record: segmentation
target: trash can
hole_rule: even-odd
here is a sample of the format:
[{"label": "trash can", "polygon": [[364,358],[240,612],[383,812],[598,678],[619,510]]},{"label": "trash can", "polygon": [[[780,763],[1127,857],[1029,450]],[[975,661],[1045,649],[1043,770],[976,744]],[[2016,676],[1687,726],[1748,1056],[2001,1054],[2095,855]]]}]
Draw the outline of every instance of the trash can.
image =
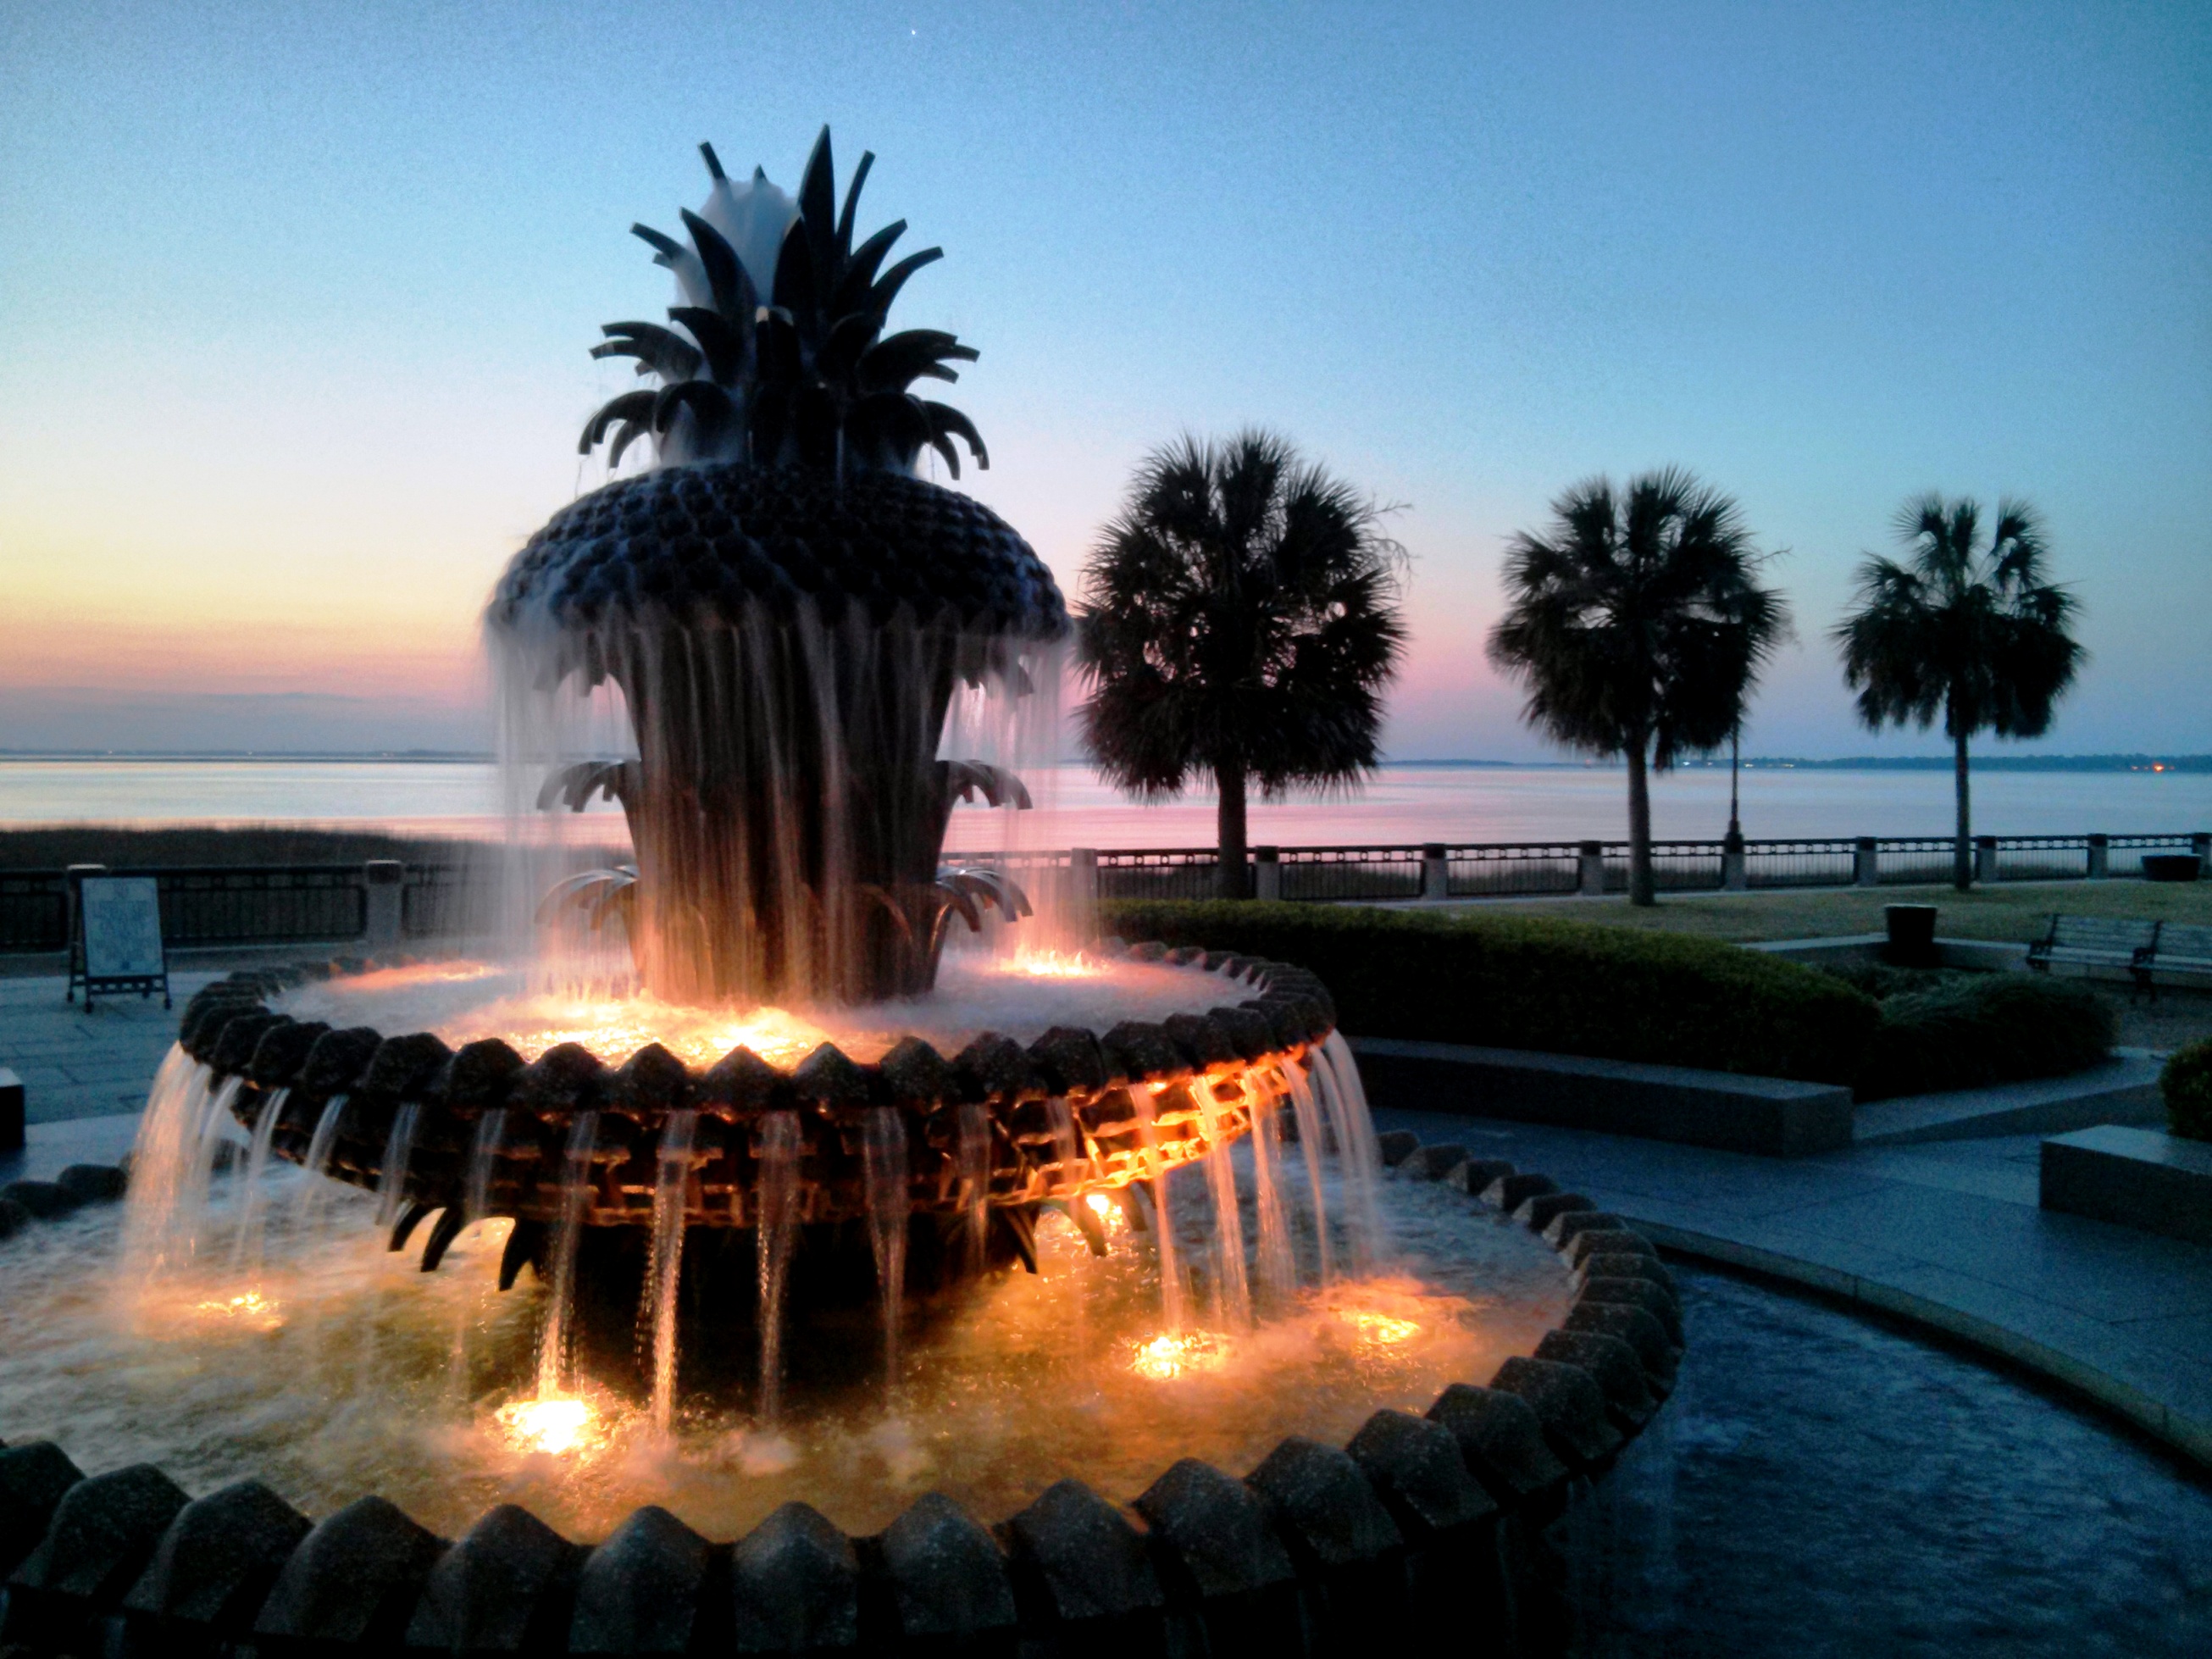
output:
[{"label": "trash can", "polygon": [[1932,968],[1941,964],[1935,940],[1935,930],[1938,910],[1937,906],[1917,904],[1892,904],[1885,907],[1887,937],[1886,962],[1893,967]]}]

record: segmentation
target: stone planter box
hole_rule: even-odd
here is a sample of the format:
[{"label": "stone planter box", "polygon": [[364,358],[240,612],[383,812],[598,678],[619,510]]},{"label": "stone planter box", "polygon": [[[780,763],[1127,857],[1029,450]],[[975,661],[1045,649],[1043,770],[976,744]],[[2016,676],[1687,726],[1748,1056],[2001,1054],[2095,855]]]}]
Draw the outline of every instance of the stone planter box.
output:
[{"label": "stone planter box", "polygon": [[1848,1087],[1679,1067],[1395,1039],[1350,1038],[1367,1091],[1375,1103],[1391,1108],[1536,1122],[1776,1157],[1847,1149],[1853,1139],[1853,1098]]},{"label": "stone planter box", "polygon": [[2041,1144],[2040,1206],[2197,1243],[2212,1245],[2212,1143],[2192,1140],[2154,1130],[2106,1124],[2045,1139]]}]

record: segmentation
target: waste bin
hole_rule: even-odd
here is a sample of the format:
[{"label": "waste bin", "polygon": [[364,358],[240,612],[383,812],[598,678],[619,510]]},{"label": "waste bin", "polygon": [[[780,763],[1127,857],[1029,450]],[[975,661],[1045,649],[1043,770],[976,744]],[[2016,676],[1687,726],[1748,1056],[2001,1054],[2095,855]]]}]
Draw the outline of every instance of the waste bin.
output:
[{"label": "waste bin", "polygon": [[1935,930],[1938,910],[1937,906],[1917,904],[1893,904],[1884,907],[1887,932],[1886,961],[1893,967],[1936,968],[1940,960],[1935,942]]}]

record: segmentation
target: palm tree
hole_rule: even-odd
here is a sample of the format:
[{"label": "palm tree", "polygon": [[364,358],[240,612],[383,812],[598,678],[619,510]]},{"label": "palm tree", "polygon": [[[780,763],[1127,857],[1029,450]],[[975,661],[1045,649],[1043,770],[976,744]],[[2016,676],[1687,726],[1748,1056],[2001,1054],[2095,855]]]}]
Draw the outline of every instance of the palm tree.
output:
[{"label": "palm tree", "polygon": [[1981,508],[1971,499],[1948,501],[1933,492],[1903,505],[1895,520],[1899,536],[1912,550],[1904,563],[1869,555],[1860,568],[1857,603],[1834,630],[1859,716],[1870,729],[1911,721],[1928,729],[1940,709],[1954,746],[1956,812],[1953,881],[1960,892],[1972,886],[1968,740],[1984,729],[2006,738],[2035,738],[2048,729],[2057,701],[2071,684],[2086,654],[2067,629],[2078,608],[2071,593],[2047,580],[2047,551],[2038,513],[2027,502],[2002,499],[1988,545],[1977,547]]},{"label": "palm tree", "polygon": [[1255,429],[1217,444],[1187,436],[1148,456],[1085,568],[1084,604],[1078,612],[1078,662],[1093,693],[1079,712],[1082,732],[1103,774],[1119,787],[1150,799],[1170,797],[1208,773],[1218,787],[1218,871],[1223,896],[1246,897],[1247,793],[1276,799],[1294,787],[1352,787],[1377,766],[1382,691],[1395,670],[1405,637],[1398,611],[1404,552],[1380,530],[1379,508],[1275,435]]},{"label": "palm tree", "polygon": [[1553,522],[1543,534],[1521,533],[1509,545],[1503,577],[1510,604],[1488,641],[1492,662],[1530,687],[1524,718],[1560,744],[1600,757],[1625,756],[1629,775],[1632,903],[1655,903],[1647,769],[1668,771],[1681,754],[1717,749],[1739,725],[1757,671],[1790,630],[1786,602],[1753,579],[1763,561],[1732,500],[1672,468],[1634,477],[1620,493],[1604,477],[1577,483],[1553,502]]}]

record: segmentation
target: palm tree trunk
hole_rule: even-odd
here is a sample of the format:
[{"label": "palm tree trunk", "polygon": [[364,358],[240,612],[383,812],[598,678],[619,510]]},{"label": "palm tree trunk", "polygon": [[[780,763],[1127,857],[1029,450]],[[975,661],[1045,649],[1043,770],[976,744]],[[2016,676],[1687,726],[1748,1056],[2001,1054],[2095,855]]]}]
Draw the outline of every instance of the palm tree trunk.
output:
[{"label": "palm tree trunk", "polygon": [[1972,839],[1971,836],[1968,738],[1962,732],[1954,738],[1954,775],[1956,812],[1954,860],[1954,884],[1958,892],[1970,891],[1973,877]]},{"label": "palm tree trunk", "polygon": [[1638,733],[1627,750],[1629,781],[1629,815],[1631,852],[1629,898],[1632,905],[1649,907],[1656,904],[1656,887],[1651,859],[1651,836],[1645,737]]},{"label": "palm tree trunk", "polygon": [[1250,896],[1248,870],[1246,774],[1241,761],[1217,764],[1218,805],[1217,845],[1218,893],[1223,898],[1243,899]]}]

